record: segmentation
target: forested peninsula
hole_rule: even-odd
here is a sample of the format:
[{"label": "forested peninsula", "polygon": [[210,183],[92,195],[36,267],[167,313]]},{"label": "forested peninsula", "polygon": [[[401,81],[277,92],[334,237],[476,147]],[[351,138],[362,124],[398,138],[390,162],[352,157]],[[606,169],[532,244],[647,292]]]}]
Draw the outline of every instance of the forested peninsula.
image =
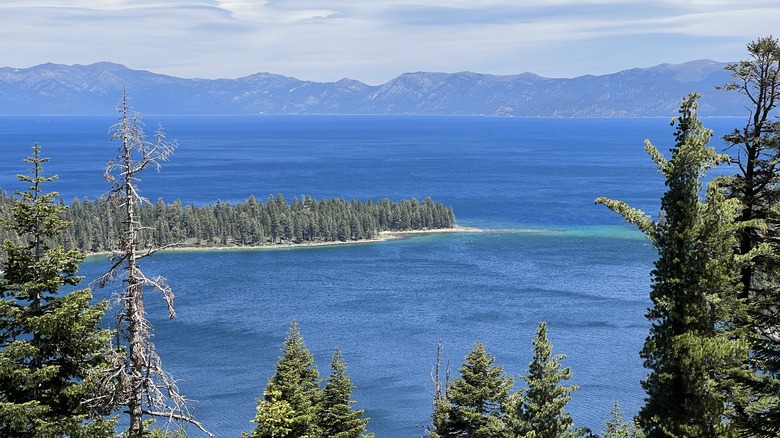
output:
[{"label": "forested peninsula", "polygon": [[[426,197],[422,202],[414,199],[395,202],[386,198],[376,202],[334,198],[317,200],[310,196],[294,197],[290,203],[281,194],[269,196],[264,203],[251,196],[242,203],[218,202],[207,206],[184,205],[178,200],[167,204],[161,199],[140,205],[139,218],[148,228],[139,235],[139,248],[164,247],[172,245],[203,248],[216,247],[231,247],[359,241],[377,238],[380,232],[391,231],[402,232],[454,228],[455,220],[452,208]],[[55,241],[56,245],[89,253],[107,252],[115,247],[124,226],[112,201],[104,199],[75,199],[67,208],[64,219],[72,223]],[[0,191],[0,217],[8,219],[14,198]],[[0,239],[19,240],[12,230],[4,228],[0,230]]]}]

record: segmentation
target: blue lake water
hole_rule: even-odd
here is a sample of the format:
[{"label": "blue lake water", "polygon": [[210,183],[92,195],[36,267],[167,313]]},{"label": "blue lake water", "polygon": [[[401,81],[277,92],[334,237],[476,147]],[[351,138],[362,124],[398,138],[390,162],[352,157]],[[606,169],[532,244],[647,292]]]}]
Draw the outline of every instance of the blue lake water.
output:
[{"label": "blue lake water", "polygon": [[[432,385],[430,376],[439,339],[454,373],[475,341],[483,341],[509,375],[524,373],[531,358],[536,323],[546,321],[555,352],[565,354],[579,387],[568,407],[577,424],[600,432],[616,398],[628,417],[636,413],[644,397],[639,382],[645,374],[638,354],[647,332],[649,273],[656,254],[639,233],[593,200],[602,195],[620,199],[655,215],[664,184],[642,147],[647,137],[664,152],[673,144],[672,129],[666,119],[519,119],[475,117],[291,116],[231,116],[203,117],[146,116],[150,136],[160,121],[180,146],[160,174],[149,172],[140,185],[147,198],[188,203],[241,202],[252,194],[261,199],[280,192],[289,200],[294,196],[408,199],[430,197],[453,207],[459,225],[483,228],[486,232],[420,236],[396,241],[313,248],[162,253],[144,261],[146,275],[165,274],[176,293],[177,318],[169,321],[162,300],[150,293],[145,299],[164,366],[179,379],[182,392],[193,400],[197,418],[219,437],[235,437],[251,429],[256,402],[274,369],[289,322],[296,319],[324,380],[332,352],[338,345],[348,362],[357,406],[371,418],[368,429],[381,438],[422,437],[431,411]],[[65,199],[95,197],[109,191],[101,172],[117,146],[109,141],[108,129],[116,117],[4,116],[0,118],[0,189],[23,189],[14,176],[27,168],[22,162],[36,141],[50,159],[45,172],[61,176],[51,187]],[[104,259],[95,256],[81,267],[89,282],[108,268]],[[718,137],[739,124],[737,119],[704,119]],[[110,290],[95,290],[98,296],[109,297]]]}]

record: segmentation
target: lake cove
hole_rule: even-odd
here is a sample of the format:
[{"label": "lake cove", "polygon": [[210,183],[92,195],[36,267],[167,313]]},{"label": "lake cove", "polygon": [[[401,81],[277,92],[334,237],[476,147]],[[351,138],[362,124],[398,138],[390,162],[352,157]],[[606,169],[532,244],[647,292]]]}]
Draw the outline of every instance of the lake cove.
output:
[{"label": "lake cove", "polygon": [[[644,395],[639,383],[645,374],[638,353],[647,334],[649,272],[656,255],[641,235],[605,208],[592,204],[598,195],[619,199],[655,215],[664,184],[642,147],[646,137],[664,151],[674,142],[668,119],[512,119],[480,117],[144,117],[148,127],[163,123],[169,138],[181,144],[160,173],[145,174],[140,186],[146,198],[204,205],[216,202],[244,202],[251,194],[263,200],[270,194],[357,199],[422,199],[428,196],[453,208],[459,226],[481,228],[483,232],[424,234],[391,241],[274,251],[201,251],[163,252],[143,261],[146,275],[165,274],[176,295],[177,319],[168,320],[163,300],[151,293],[145,297],[162,363],[179,381],[180,390],[192,400],[196,417],[218,437],[231,437],[252,429],[256,402],[274,369],[290,320],[296,320],[324,378],[333,350],[339,346],[349,366],[357,408],[366,410],[368,429],[381,438],[422,437],[432,408],[432,369],[439,339],[444,345],[444,358],[455,372],[475,341],[482,341],[509,375],[524,373],[530,360],[536,323],[545,320],[555,353],[564,353],[580,388],[568,406],[576,424],[599,431],[617,398],[627,418],[634,415]],[[61,178],[50,186],[66,199],[101,196],[110,189],[102,179],[103,167],[116,148],[106,135],[114,117],[0,117],[0,186],[5,190],[22,189],[14,179],[35,141],[51,159],[44,170]],[[88,282],[105,272],[107,260],[94,256],[82,266]],[[715,138],[737,125],[735,119],[704,119],[704,125],[716,131]],[[109,298],[109,288],[95,293]]]}]

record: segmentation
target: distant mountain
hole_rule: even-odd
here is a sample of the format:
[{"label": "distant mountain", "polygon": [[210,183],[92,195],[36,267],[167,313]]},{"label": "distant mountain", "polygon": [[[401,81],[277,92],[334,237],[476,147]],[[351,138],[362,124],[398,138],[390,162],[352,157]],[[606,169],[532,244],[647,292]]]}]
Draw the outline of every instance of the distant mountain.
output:
[{"label": "distant mountain", "polygon": [[319,83],[266,73],[260,73],[236,79],[184,79],[128,68],[118,64],[64,65],[46,64],[24,69],[0,67],[0,114],[108,114],[119,100],[124,86],[129,90],[135,108],[144,113],[161,114],[419,114],[434,115],[447,114],[535,117],[646,117],[675,115],[682,97],[693,91],[701,93],[700,114],[712,116],[744,115],[743,97],[735,92],[718,91],[714,88],[730,80],[724,64],[706,59],[677,65],[665,64],[648,68],[637,68],[601,76],[588,75],[570,79],[545,78],[531,73],[503,76],[465,72],[449,74],[420,72],[403,74],[380,86],[370,86],[356,80],[344,79],[337,82]]}]

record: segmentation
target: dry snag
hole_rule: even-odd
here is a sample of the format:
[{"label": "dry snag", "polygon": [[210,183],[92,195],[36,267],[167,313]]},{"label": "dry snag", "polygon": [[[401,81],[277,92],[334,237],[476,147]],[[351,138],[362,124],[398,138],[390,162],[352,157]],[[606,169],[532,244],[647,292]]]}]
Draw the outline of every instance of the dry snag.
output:
[{"label": "dry snag", "polygon": [[148,201],[139,194],[139,173],[148,168],[159,169],[161,162],[168,159],[176,145],[167,141],[161,128],[156,132],[154,141],[146,140],[139,117],[129,106],[126,91],[117,110],[121,117],[111,129],[111,139],[120,142],[117,156],[107,162],[104,177],[113,186],[108,196],[118,210],[117,218],[123,221],[122,232],[116,249],[110,255],[112,267],[98,280],[102,288],[112,282],[121,280],[123,287],[116,294],[112,302],[117,308],[114,364],[107,374],[106,383],[112,386],[115,405],[126,407],[129,418],[128,438],[141,438],[144,434],[144,417],[162,417],[181,426],[183,422],[192,424],[211,436],[192,416],[187,406],[187,401],[179,392],[175,380],[162,367],[161,360],[151,339],[152,328],[146,316],[143,298],[144,287],[160,292],[167,303],[170,318],[174,318],[173,293],[163,277],[149,278],[141,271],[138,263],[140,259],[151,255],[164,248],[137,248],[139,234],[149,229],[140,222],[138,208],[140,204]]}]

